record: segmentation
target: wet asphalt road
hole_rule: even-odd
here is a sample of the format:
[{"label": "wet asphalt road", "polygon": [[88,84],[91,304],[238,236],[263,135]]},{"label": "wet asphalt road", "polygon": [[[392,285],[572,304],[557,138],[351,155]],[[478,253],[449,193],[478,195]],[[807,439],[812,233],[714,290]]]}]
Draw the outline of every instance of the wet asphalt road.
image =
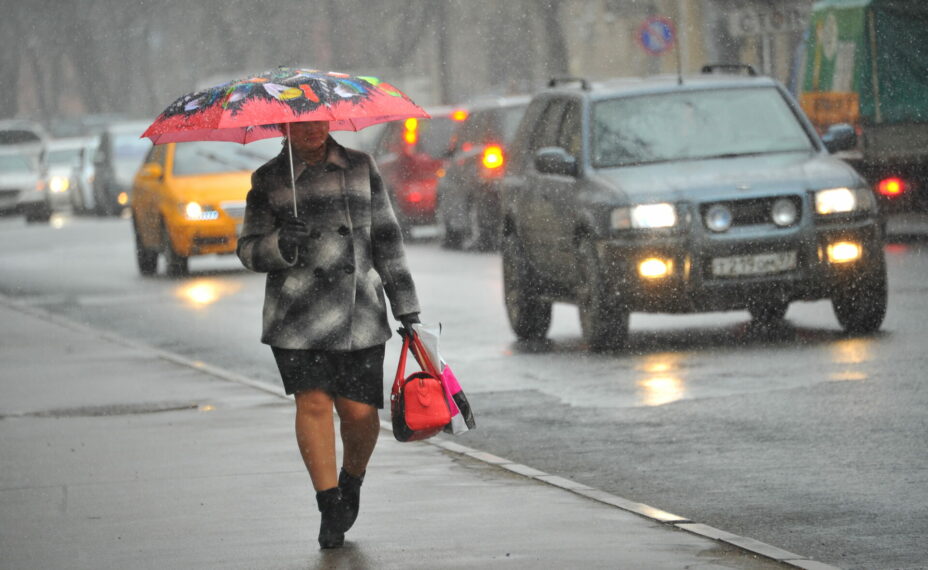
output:
[{"label": "wet asphalt road", "polygon": [[[462,443],[680,515],[845,568],[928,568],[928,391],[924,371],[928,366],[928,240],[889,244],[890,308],[881,334],[850,338],[841,332],[827,302],[794,304],[784,327],[767,331],[750,326],[747,312],[687,316],[633,315],[631,345],[623,354],[588,354],[581,340],[576,308],[557,305],[549,342],[531,344],[516,343],[505,321],[498,256],[445,251],[425,238],[408,244],[409,258],[422,297],[424,320],[444,323],[443,353],[457,371],[478,415],[479,429],[460,438]],[[135,271],[129,222],[60,217],[51,226],[29,226],[18,220],[0,220],[0,292],[90,325],[268,382],[278,381],[270,350],[258,343],[264,277],[242,271],[234,257],[193,259],[189,279],[141,278]],[[398,348],[395,340],[388,345],[388,381]]]}]

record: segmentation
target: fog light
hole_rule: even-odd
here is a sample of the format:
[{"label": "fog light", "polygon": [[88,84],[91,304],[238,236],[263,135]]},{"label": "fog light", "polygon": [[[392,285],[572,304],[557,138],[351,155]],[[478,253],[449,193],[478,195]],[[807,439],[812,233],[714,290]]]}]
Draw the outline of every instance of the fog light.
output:
[{"label": "fog light", "polygon": [[862,250],[859,244],[851,242],[837,242],[827,246],[827,252],[828,260],[832,263],[846,263],[854,261],[861,257]]},{"label": "fog light", "polygon": [[664,260],[657,258],[649,258],[642,261],[639,265],[639,272],[640,276],[650,279],[656,279],[666,277],[671,273],[672,263],[670,260]]},{"label": "fog light", "polygon": [[784,227],[791,226],[797,221],[798,215],[798,211],[792,200],[783,198],[776,201],[773,205],[771,211],[771,217],[773,221],[777,226]]},{"label": "fog light", "polygon": [[705,222],[707,227],[714,232],[722,232],[726,231],[731,227],[733,220],[733,215],[731,209],[727,206],[723,204],[715,204],[705,213]]}]

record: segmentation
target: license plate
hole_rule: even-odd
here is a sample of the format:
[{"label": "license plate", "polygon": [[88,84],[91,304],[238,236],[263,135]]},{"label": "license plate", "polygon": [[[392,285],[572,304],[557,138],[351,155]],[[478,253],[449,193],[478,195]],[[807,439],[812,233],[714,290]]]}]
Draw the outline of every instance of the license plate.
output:
[{"label": "license plate", "polygon": [[712,259],[712,270],[714,276],[731,276],[760,275],[778,273],[795,269],[797,262],[797,255],[796,251],[781,252],[716,258]]}]

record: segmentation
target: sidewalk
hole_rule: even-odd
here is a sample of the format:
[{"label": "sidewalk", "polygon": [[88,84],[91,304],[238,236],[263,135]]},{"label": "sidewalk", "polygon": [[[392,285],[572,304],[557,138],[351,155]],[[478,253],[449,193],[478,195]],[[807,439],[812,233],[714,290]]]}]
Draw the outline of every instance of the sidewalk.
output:
[{"label": "sidewalk", "polygon": [[[245,568],[600,568],[639,569],[780,568],[788,566],[724,542],[743,544],[803,568],[830,568],[763,544],[694,523],[688,533],[668,523],[683,519],[460,446],[467,437],[401,444],[384,430],[363,490],[361,515],[342,549],[321,552],[316,542],[318,519],[313,493],[295,446],[292,430],[292,403],[276,394],[237,382],[235,376],[183,363],[183,359],[120,340],[0,298],[0,527],[0,569]],[[664,523],[625,510],[650,514]]]}]

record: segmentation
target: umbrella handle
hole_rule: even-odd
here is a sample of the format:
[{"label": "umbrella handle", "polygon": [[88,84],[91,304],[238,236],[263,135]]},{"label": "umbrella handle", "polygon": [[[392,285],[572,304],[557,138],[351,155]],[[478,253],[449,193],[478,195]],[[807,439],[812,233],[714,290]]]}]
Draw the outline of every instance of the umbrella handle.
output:
[{"label": "umbrella handle", "polygon": [[296,193],[294,168],[292,148],[290,136],[290,122],[286,123],[287,135],[287,142],[291,176],[291,182],[293,197],[293,211],[294,217],[298,217],[297,206],[297,200]]}]

